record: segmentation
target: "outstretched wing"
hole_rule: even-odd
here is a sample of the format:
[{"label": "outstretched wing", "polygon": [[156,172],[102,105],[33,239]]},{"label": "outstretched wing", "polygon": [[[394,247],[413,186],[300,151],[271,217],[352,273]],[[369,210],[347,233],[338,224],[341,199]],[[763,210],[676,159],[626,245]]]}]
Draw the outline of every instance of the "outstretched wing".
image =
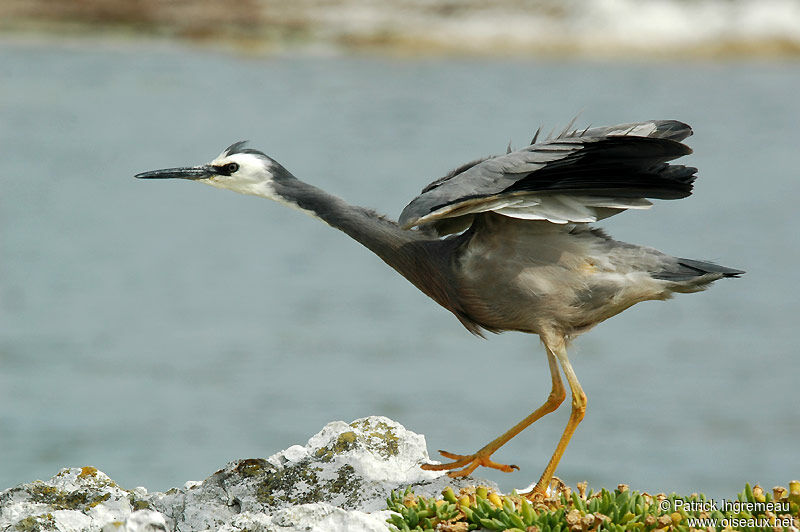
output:
[{"label": "outstretched wing", "polygon": [[520,150],[466,164],[427,186],[402,212],[398,223],[405,228],[427,226],[445,234],[466,228],[475,213],[491,211],[510,217],[534,220],[546,220],[553,223],[592,222],[628,209],[648,208],[651,204],[648,199],[679,199],[691,194],[696,169],[679,165],[671,165],[667,162],[690,153],[691,149],[679,142],[691,134],[690,126],[676,121],[652,121],[576,131],[566,130],[556,137],[532,144]]}]

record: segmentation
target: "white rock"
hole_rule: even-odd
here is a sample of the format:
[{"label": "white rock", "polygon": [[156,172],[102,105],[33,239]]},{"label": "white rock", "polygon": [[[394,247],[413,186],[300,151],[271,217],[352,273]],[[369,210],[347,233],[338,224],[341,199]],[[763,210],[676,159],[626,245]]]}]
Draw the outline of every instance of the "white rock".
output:
[{"label": "white rock", "polygon": [[108,523],[102,528],[102,532],[165,532],[169,530],[165,517],[158,512],[151,510],[139,510],[130,514],[124,522],[112,522]]},{"label": "white rock", "polygon": [[83,532],[153,532],[171,530],[186,532],[213,530],[236,531],[246,529],[257,531],[384,531],[388,530],[385,500],[393,490],[403,490],[411,484],[417,495],[435,496],[450,485],[457,493],[462,486],[480,484],[496,489],[494,483],[473,479],[452,480],[442,473],[421,470],[420,465],[429,460],[424,438],[385,417],[369,417],[346,423],[339,421],[328,424],[304,446],[294,445],[266,459],[246,459],[231,462],[202,482],[188,481],[182,489],[172,489],[166,492],[149,492],[143,487],[125,491],[104,474],[91,467],[64,469],[47,482],[36,481],[0,492],[0,530],[19,528]]},{"label": "white rock", "polygon": [[98,530],[107,522],[125,519],[132,511],[132,502],[137,500],[133,493],[121,488],[106,475],[92,467],[63,469],[48,481],[36,481],[0,492],[0,531],[22,523],[26,524],[33,528],[67,531]]},{"label": "white rock", "polygon": [[58,530],[66,532],[77,532],[89,529],[92,523],[92,518],[76,510],[57,510],[48,515],[52,515],[55,526]]}]

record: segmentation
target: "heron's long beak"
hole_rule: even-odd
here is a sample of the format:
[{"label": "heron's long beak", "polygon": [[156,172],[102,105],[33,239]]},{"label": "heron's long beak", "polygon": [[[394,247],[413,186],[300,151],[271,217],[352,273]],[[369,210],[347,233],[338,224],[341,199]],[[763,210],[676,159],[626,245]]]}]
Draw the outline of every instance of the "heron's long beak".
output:
[{"label": "heron's long beak", "polygon": [[146,179],[165,179],[176,178],[193,180],[208,179],[216,174],[207,164],[202,166],[163,169],[140,173],[134,176],[135,178]]}]

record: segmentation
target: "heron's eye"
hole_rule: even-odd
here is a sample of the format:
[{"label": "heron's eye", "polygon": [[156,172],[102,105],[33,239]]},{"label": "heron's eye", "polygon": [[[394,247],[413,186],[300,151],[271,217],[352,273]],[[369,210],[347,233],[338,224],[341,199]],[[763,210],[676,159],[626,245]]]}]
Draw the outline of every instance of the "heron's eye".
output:
[{"label": "heron's eye", "polygon": [[239,169],[239,165],[234,162],[232,162],[227,164],[223,167],[228,174],[229,175],[235,172]]}]

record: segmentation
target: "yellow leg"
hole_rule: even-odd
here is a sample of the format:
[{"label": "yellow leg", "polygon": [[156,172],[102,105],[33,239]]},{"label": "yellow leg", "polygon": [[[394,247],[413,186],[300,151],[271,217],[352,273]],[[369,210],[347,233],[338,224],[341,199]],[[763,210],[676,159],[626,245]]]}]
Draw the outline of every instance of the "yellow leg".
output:
[{"label": "yellow leg", "polygon": [[546,346],[546,348],[552,383],[552,389],[545,403],[513,427],[472,455],[460,455],[439,450],[440,454],[455,461],[443,464],[425,464],[420,467],[425,470],[451,470],[463,467],[463,469],[448,472],[449,476],[454,478],[469,475],[479,466],[489,467],[506,472],[510,472],[519,468],[514,465],[499,464],[490,460],[490,456],[502,446],[533,423],[545,415],[556,410],[565,398],[565,390],[559,372],[556,357],[551,349]]},{"label": "yellow leg", "polygon": [[571,390],[572,398],[572,408],[568,422],[553,454],[539,480],[530,495],[532,498],[536,494],[543,494],[549,485],[557,467],[576,428],[584,417],[587,403],[587,399],[568,359],[565,342],[562,340],[554,342],[553,349],[562,367]]}]

